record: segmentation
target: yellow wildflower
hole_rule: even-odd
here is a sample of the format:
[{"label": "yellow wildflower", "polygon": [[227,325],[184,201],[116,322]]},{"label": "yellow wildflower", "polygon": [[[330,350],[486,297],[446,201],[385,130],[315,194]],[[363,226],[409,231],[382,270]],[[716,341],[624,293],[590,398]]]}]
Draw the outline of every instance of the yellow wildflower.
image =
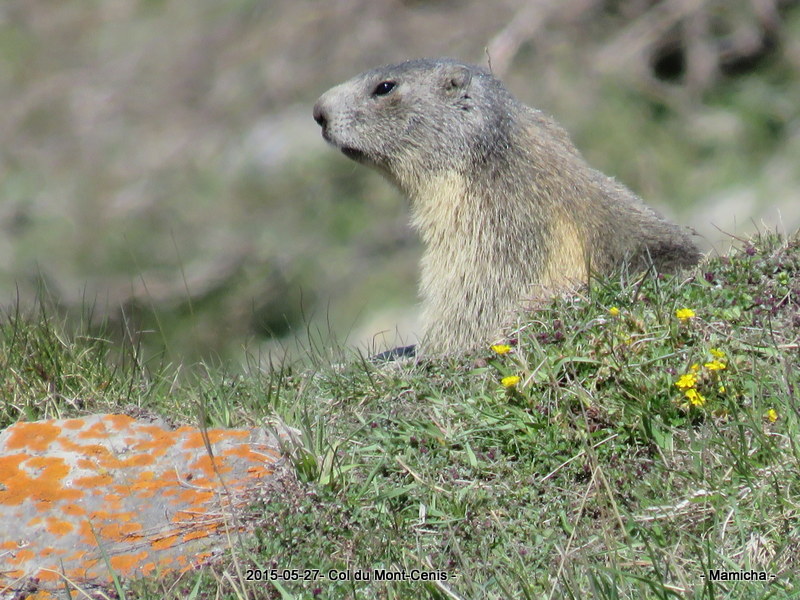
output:
[{"label": "yellow wildflower", "polygon": [[501,385],[506,388],[511,388],[516,386],[521,380],[520,376],[513,375],[511,376],[506,376],[501,379]]},{"label": "yellow wildflower", "polygon": [[611,316],[616,317],[620,314],[620,310],[618,307],[614,306],[608,309],[610,310],[608,311]]},{"label": "yellow wildflower", "polygon": [[697,406],[704,406],[706,399],[696,389],[692,388],[685,391],[685,395],[692,405]]},{"label": "yellow wildflower", "polygon": [[720,385],[718,388],[718,392],[721,394],[724,394],[726,391],[726,389],[724,385]]},{"label": "yellow wildflower", "polygon": [[777,421],[778,417],[778,412],[774,409],[772,408],[767,411],[765,416],[769,421],[773,423]]},{"label": "yellow wildflower", "polygon": [[726,368],[726,364],[723,362],[715,359],[715,360],[704,364],[704,367],[709,370],[712,371],[722,370]]},{"label": "yellow wildflower", "polygon": [[676,311],[676,317],[681,320],[685,321],[696,316],[695,312],[691,309],[687,308],[683,308]]},{"label": "yellow wildflower", "polygon": [[714,348],[710,348],[709,350],[710,354],[716,358],[720,359],[725,357],[727,355],[722,350]]},{"label": "yellow wildflower", "polygon": [[697,382],[697,379],[695,375],[691,373],[688,373],[681,376],[675,383],[676,386],[682,390],[686,390],[694,388]]},{"label": "yellow wildflower", "polygon": [[690,371],[695,372],[699,371],[700,369],[700,368],[699,364],[695,363],[690,366]]},{"label": "yellow wildflower", "polygon": [[493,350],[496,354],[501,355],[509,353],[512,349],[510,345],[506,344],[496,344],[491,346],[491,350]]}]

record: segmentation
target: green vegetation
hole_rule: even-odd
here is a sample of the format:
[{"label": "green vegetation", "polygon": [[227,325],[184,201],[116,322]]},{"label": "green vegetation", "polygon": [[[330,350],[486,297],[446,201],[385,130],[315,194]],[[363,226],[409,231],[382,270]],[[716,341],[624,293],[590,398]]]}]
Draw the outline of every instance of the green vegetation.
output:
[{"label": "green vegetation", "polygon": [[[153,412],[194,423],[201,414],[209,425],[256,425],[276,416],[302,431],[303,445],[292,452],[297,481],[250,508],[258,522],[245,547],[231,546],[228,555],[201,571],[182,576],[120,583],[128,598],[525,598],[767,599],[796,597],[799,583],[800,413],[800,240],[763,235],[728,256],[711,258],[695,271],[679,278],[645,276],[623,284],[623,276],[594,281],[589,292],[540,305],[507,343],[468,358],[376,365],[358,356],[309,354],[307,361],[232,375],[219,368],[142,364],[134,347],[118,353],[107,341],[71,332],[46,310],[34,315],[6,314],[0,327],[0,426],[19,419],[115,410]],[[391,571],[447,573],[446,582],[245,581],[249,568],[286,570]],[[768,582],[715,582],[701,578],[711,570],[768,572],[776,577]]]}]

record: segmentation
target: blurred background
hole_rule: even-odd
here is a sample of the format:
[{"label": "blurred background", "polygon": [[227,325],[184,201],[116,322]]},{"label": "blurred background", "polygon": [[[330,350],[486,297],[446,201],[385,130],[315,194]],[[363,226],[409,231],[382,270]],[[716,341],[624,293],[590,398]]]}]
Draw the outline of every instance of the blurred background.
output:
[{"label": "blurred background", "polygon": [[131,337],[146,350],[178,362],[204,360],[240,361],[245,353],[260,356],[302,350],[311,340],[377,349],[413,341],[416,312],[416,281],[420,244],[409,227],[407,202],[377,174],[346,159],[324,143],[310,113],[314,100],[329,87],[375,65],[424,56],[449,56],[492,67],[519,99],[557,117],[593,166],[620,179],[660,211],[702,233],[704,250],[726,252],[733,240],[768,228],[790,233],[800,225],[800,9],[796,0],[327,0],[102,0],[2,0],[0,14],[0,303],[8,313],[44,297],[65,317],[104,326],[108,334]]}]

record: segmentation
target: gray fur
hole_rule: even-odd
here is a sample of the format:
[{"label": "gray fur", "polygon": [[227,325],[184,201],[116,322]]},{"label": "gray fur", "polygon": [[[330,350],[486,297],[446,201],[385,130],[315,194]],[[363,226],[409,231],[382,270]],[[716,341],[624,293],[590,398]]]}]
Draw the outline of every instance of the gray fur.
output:
[{"label": "gray fur", "polygon": [[[379,170],[411,199],[413,223],[425,243],[420,289],[425,330],[423,349],[429,352],[459,352],[496,340],[515,312],[536,298],[571,289],[587,281],[591,272],[606,273],[626,263],[630,269],[644,269],[652,263],[661,272],[695,265],[701,256],[687,231],[663,219],[623,185],[588,166],[563,129],[546,115],[517,101],[496,78],[483,69],[448,59],[421,59],[369,70],[326,92],[315,105],[314,114],[326,140],[353,159]],[[383,82],[394,82],[394,88],[382,95],[375,90]]]}]

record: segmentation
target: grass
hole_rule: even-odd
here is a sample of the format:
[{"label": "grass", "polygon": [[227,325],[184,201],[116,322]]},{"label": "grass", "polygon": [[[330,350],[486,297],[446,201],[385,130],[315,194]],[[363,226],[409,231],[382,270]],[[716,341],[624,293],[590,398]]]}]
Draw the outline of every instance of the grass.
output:
[{"label": "grass", "polygon": [[[291,453],[297,476],[284,497],[268,497],[250,508],[260,520],[245,549],[233,546],[226,559],[193,574],[120,582],[127,598],[569,598],[746,599],[789,598],[798,594],[800,482],[798,427],[800,420],[800,237],[787,240],[764,234],[727,256],[711,258],[695,271],[676,278],[647,275],[626,283],[621,276],[598,280],[585,293],[539,306],[508,340],[507,346],[463,358],[381,365],[347,354],[233,373],[217,367],[140,364],[133,349],[120,350],[85,332],[65,332],[54,314],[6,315],[0,328],[0,422],[114,410],[152,411],[178,420],[228,426],[255,425],[275,415],[303,432],[303,446]],[[769,581],[710,581],[710,569],[770,573]],[[436,581],[376,581],[375,572],[426,573]],[[332,581],[320,576],[329,573],[351,579]],[[356,573],[374,575],[370,581],[355,581]]]}]

